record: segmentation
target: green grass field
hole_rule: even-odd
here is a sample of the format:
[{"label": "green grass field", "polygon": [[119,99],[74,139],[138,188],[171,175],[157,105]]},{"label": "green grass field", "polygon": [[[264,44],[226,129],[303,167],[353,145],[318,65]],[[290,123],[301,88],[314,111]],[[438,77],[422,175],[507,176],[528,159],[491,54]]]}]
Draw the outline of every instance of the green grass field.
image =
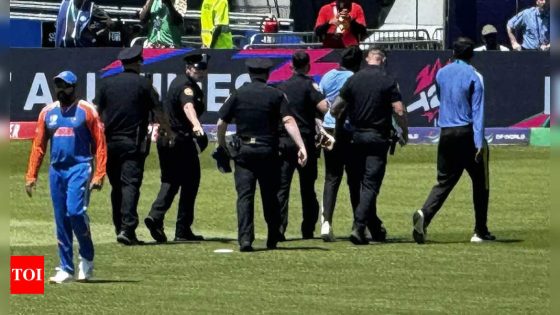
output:
[{"label": "green grass field", "polygon": [[[298,239],[301,208],[296,178],[292,191],[288,236],[294,239],[280,245],[280,250],[239,253],[236,241],[235,193],[232,175],[222,175],[215,168],[208,149],[202,156],[203,170],[194,230],[211,240],[199,243],[130,247],[119,246],[115,241],[110,213],[109,186],[93,194],[89,210],[96,252],[95,282],[86,284],[45,285],[45,296],[10,296],[11,314],[104,314],[108,313],[143,314],[368,314],[452,313],[477,314],[550,313],[550,246],[549,233],[551,201],[549,195],[550,180],[549,149],[525,147],[493,147],[491,153],[491,198],[489,214],[489,228],[501,240],[495,243],[474,245],[469,243],[474,221],[468,176],[464,176],[429,229],[429,244],[418,246],[411,240],[411,213],[422,204],[435,180],[435,146],[408,146],[391,159],[378,203],[380,215],[389,233],[390,243],[357,247],[345,240],[352,226],[347,187],[342,187],[334,220],[335,235],[344,239],[334,243],[325,243],[319,239],[304,241]],[[58,262],[52,209],[47,182],[47,167],[43,166],[37,191],[32,200],[25,195],[23,181],[30,142],[11,142],[10,198],[11,206],[10,237],[12,255],[45,255],[46,277],[51,276]],[[141,220],[146,215],[159,187],[157,154],[154,149],[147,163],[139,210]],[[265,248],[266,233],[260,199],[256,199],[256,249]],[[166,224],[168,237],[173,237],[176,205],[170,210]],[[142,240],[152,240],[142,222],[137,232]],[[323,168],[321,164],[317,192],[322,194]],[[235,249],[232,254],[217,254],[212,251],[222,248]]]}]

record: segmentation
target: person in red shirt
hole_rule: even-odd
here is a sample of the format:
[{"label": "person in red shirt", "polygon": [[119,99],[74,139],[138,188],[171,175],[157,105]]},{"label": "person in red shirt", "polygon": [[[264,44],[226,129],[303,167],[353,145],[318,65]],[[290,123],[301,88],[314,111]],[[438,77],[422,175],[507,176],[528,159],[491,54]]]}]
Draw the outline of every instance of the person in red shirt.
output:
[{"label": "person in red shirt", "polygon": [[337,0],[329,4],[323,6],[319,12],[315,27],[315,32],[318,37],[322,38],[323,42],[323,47],[328,48],[343,48],[359,44],[360,41],[367,36],[365,16],[362,8],[359,4],[355,3],[351,0]]}]

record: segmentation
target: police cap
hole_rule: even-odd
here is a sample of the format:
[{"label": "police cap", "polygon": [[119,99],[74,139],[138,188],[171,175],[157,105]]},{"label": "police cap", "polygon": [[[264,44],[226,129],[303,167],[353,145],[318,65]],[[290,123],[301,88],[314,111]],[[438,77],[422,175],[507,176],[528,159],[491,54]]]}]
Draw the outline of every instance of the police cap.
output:
[{"label": "police cap", "polygon": [[246,60],[245,64],[250,72],[253,73],[266,73],[273,67],[273,63],[270,59],[262,58],[252,58]]},{"label": "police cap", "polygon": [[352,68],[360,65],[363,58],[363,53],[361,49],[357,46],[352,46],[348,48],[347,48],[342,52],[340,64],[344,67],[350,69]]},{"label": "police cap", "polygon": [[120,53],[119,52],[118,59],[124,64],[129,64],[134,63],[138,61],[143,61],[142,54],[143,49],[142,46],[136,45],[131,47],[123,49]]},{"label": "police cap", "polygon": [[182,59],[187,63],[185,64],[192,66],[196,69],[201,70],[206,70],[208,66],[208,62],[210,58],[210,56],[206,54],[202,53],[194,53],[186,56]]},{"label": "police cap", "polygon": [[203,135],[197,136],[195,135],[193,138],[194,143],[197,150],[198,154],[202,153],[208,146],[209,141],[207,136],[206,133],[201,134]]}]

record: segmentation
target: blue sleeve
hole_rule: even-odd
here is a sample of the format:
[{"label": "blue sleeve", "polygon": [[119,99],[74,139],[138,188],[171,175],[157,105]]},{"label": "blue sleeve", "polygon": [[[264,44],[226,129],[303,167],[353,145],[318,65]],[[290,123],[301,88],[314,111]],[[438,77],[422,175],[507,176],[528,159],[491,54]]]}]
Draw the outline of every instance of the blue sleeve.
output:
[{"label": "blue sleeve", "polygon": [[472,97],[472,110],[473,120],[474,142],[477,149],[481,149],[483,147],[484,139],[484,86],[483,77],[476,71],[473,79],[474,83],[474,89]]},{"label": "blue sleeve", "polygon": [[513,29],[517,29],[521,26],[524,27],[525,25],[525,16],[526,10],[524,10],[513,17],[508,21],[507,26]]}]

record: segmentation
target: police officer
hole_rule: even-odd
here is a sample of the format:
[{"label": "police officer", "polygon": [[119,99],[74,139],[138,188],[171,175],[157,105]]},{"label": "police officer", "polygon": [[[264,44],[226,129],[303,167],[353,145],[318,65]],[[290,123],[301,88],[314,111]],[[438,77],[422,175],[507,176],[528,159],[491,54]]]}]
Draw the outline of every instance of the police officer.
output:
[{"label": "police officer", "polygon": [[170,146],[167,142],[158,140],[157,144],[161,173],[161,186],[157,198],[152,205],[151,211],[144,221],[154,239],[158,242],[166,242],[167,238],[164,232],[163,223],[165,215],[172,203],[176,194],[180,192],[175,234],[175,241],[194,241],[203,240],[202,236],[193,234],[191,228],[194,218],[194,207],[201,176],[200,163],[198,157],[200,146],[197,151],[198,139],[207,139],[202,128],[199,118],[205,111],[204,94],[198,84],[206,77],[209,55],[196,53],[188,55],[184,58],[186,65],[185,73],[175,78],[171,84],[164,103],[164,109],[170,120],[172,130],[176,135],[174,145]]},{"label": "police officer", "polygon": [[405,143],[408,139],[408,130],[405,109],[401,101],[401,97],[396,80],[388,75],[382,67],[386,59],[385,52],[379,48],[373,47],[368,50],[366,60],[367,66],[348,79],[331,109],[331,114],[336,117],[341,118],[341,111],[345,114],[352,128],[349,163],[347,172],[349,185],[361,185],[360,200],[355,210],[353,230],[349,239],[356,245],[368,244],[365,234],[365,229],[369,228],[373,239],[383,241],[386,233],[381,221],[377,216],[376,201],[384,177],[392,127],[392,115],[403,132],[402,136]]},{"label": "police officer", "polygon": [[297,162],[297,147],[285,129],[281,125],[280,138],[281,170],[280,189],[278,193],[281,215],[280,240],[286,240],[284,235],[288,225],[288,214],[290,187],[295,169],[297,169],[299,174],[303,221],[300,226],[303,239],[312,239],[319,212],[319,206],[314,186],[317,178],[317,168],[318,152],[315,147],[316,127],[316,118],[320,116],[319,126],[322,118],[329,108],[326,99],[319,91],[318,85],[307,75],[310,70],[310,57],[305,51],[301,50],[295,52],[292,57],[292,64],[293,76],[278,86],[287,95],[289,109],[297,124],[308,153],[308,159],[305,166],[299,166]]},{"label": "police officer", "polygon": [[445,201],[466,169],[472,181],[475,222],[474,233],[470,242],[477,243],[496,240],[495,236],[490,233],[487,226],[487,216],[489,199],[488,146],[484,137],[484,89],[483,78],[469,63],[474,54],[474,42],[467,38],[460,38],[453,43],[454,53],[454,60],[438,72],[436,79],[440,104],[440,108],[438,124],[441,128],[440,140],[438,146],[437,171],[437,183],[433,188],[422,208],[413,214],[413,237],[418,244],[424,243],[426,239],[426,229]]},{"label": "police officer", "polygon": [[164,116],[160,106],[157,93],[148,79],[140,76],[140,67],[143,61],[142,54],[142,47],[135,46],[121,51],[118,58],[123,64],[124,72],[101,80],[99,84],[94,103],[98,106],[98,110],[105,127],[105,133],[108,151],[107,174],[112,187],[111,196],[113,219],[118,242],[127,245],[136,245],[140,243],[136,236],[135,231],[138,225],[138,219],[137,208],[143,176],[145,158],[149,151],[149,142],[148,127],[150,112],[154,113],[163,130],[168,130],[168,123]]},{"label": "police officer", "polygon": [[[279,90],[266,84],[272,63],[269,59],[248,59],[246,63],[252,81],[244,85],[231,95],[219,111],[218,132],[218,144],[223,148],[227,148],[235,163],[235,182],[237,193],[238,239],[241,252],[248,252],[253,251],[252,243],[254,239],[254,196],[257,180],[260,187],[263,205],[263,210],[268,229],[267,249],[276,249],[279,233],[280,214],[277,196],[279,186],[280,174],[278,151],[279,134],[278,129],[278,121],[282,121],[288,133],[296,144],[298,150],[294,152],[300,165],[304,166],[307,160],[307,152],[294,118],[289,111],[286,96]],[[225,135],[228,124],[235,120],[237,132],[227,147]]]}]

